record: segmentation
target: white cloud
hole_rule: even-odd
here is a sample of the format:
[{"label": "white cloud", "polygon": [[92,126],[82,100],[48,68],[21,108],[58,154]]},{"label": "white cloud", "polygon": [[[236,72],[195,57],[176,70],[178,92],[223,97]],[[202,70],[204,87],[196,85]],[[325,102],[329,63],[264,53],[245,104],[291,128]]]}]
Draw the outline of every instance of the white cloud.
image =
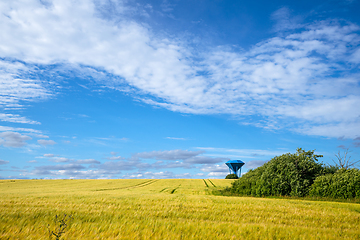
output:
[{"label": "white cloud", "polygon": [[212,172],[208,173],[208,176],[211,177],[223,177],[227,175],[226,173],[222,172]]},{"label": "white cloud", "polygon": [[33,129],[27,128],[17,128],[5,126],[0,126],[0,132],[15,131],[21,132],[36,133],[42,133],[40,132],[42,131]]},{"label": "white cloud", "polygon": [[132,156],[135,158],[153,159],[162,160],[182,160],[191,158],[196,156],[205,152],[201,151],[192,151],[184,150],[176,149],[178,150],[161,151],[157,151],[147,152],[137,153]]},{"label": "white cloud", "polygon": [[100,164],[100,162],[94,159],[85,159],[83,160],[77,160],[76,163],[81,164]]},{"label": "white cloud", "polygon": [[51,178],[56,179],[68,178],[71,179],[105,179],[114,178],[114,174],[113,176],[112,173],[102,170],[82,170],[75,167],[74,168],[60,169],[61,170],[50,168],[49,170],[45,168],[46,169],[36,169],[28,174],[30,175],[51,176]]},{"label": "white cloud", "polygon": [[[160,170],[173,168],[184,169],[189,169],[196,168],[195,166],[199,164],[208,167],[215,163],[224,162],[229,159],[223,158],[216,158],[204,156],[198,156],[205,151],[192,151],[182,150],[176,149],[178,150],[160,151],[147,152],[137,153],[133,154],[131,158],[127,159],[120,157],[119,161],[110,161],[103,163],[99,163],[99,165],[90,165],[90,167],[109,172],[109,174],[119,174],[123,171],[132,171],[136,170],[142,173],[151,169],[158,169]],[[152,178],[156,175],[144,175],[143,177],[148,178]],[[131,176],[126,172],[124,176],[131,178]],[[116,160],[116,156],[107,159]],[[170,175],[176,178],[181,175]],[[154,159],[159,161],[154,162]],[[78,160],[76,163],[80,163]],[[132,176],[135,173],[131,173]]]},{"label": "white cloud", "polygon": [[85,168],[85,167],[79,164],[75,164],[71,163],[71,164],[58,165],[54,165],[42,166],[36,167],[37,170],[47,171],[52,170],[80,170]]},{"label": "white cloud", "polygon": [[148,164],[131,161],[109,161],[111,162],[106,162],[98,166],[97,168],[104,170],[106,170],[118,173],[121,171],[124,171],[133,170],[137,168],[145,168],[149,165]]},{"label": "white cloud", "polygon": [[154,163],[150,164],[147,165],[149,166],[145,169],[155,168],[153,169],[167,169],[171,168],[186,169],[190,169],[194,167],[194,165],[190,163],[187,163],[185,159],[184,161],[174,161],[168,162],[158,161]]},{"label": "white cloud", "polygon": [[162,168],[160,167],[169,168],[188,168],[194,164],[208,164],[217,163],[230,159],[224,158],[215,158],[207,156],[198,156],[201,154],[205,153],[205,151],[190,151],[186,150],[176,149],[177,150],[159,151],[145,152],[133,154],[131,159],[149,159],[164,160],[168,160],[175,161],[175,163],[168,163],[164,164],[160,161],[152,165],[153,167]]},{"label": "white cloud", "polygon": [[56,142],[52,140],[45,140],[41,139],[36,141],[41,145],[45,146],[49,145],[53,145],[57,143]]},{"label": "white cloud", "polygon": [[216,158],[205,156],[196,156],[184,160],[184,163],[195,164],[210,164],[222,162],[229,160],[231,159],[225,158]]},{"label": "white cloud", "polygon": [[205,172],[229,172],[229,168],[224,164],[220,164],[222,165],[210,165],[204,166],[204,167],[200,169]]},{"label": "white cloud", "polygon": [[162,11],[168,13],[168,12],[172,12],[174,8],[175,4],[172,4],[167,1],[168,0],[163,0],[160,6],[161,6]]},{"label": "white cloud", "polygon": [[[109,144],[106,142],[111,141],[111,142],[113,141],[117,141],[115,142],[122,141],[120,142],[126,141],[124,142],[129,141],[129,139],[124,137],[123,138],[109,137],[92,137],[94,138],[90,138],[86,141],[88,141],[94,144],[101,145],[105,145]],[[72,137],[75,138],[77,137]]]},{"label": "white cloud", "polygon": [[166,137],[166,139],[177,140],[188,140],[186,138],[182,138],[170,137]]},{"label": "white cloud", "polygon": [[238,158],[242,159],[243,158],[248,158],[252,159],[254,158],[265,157],[267,158],[277,156],[284,154],[287,150],[283,149],[276,150],[256,149],[240,149],[224,148],[202,147],[197,147],[197,149],[204,150],[206,150],[207,154],[208,155],[214,157],[231,158],[233,159]]},{"label": "white cloud", "polygon": [[275,27],[275,31],[278,31],[289,30],[297,28],[301,26],[300,21],[301,19],[298,17],[292,17],[290,11],[287,7],[283,7],[275,11],[271,16],[271,18],[276,21]]},{"label": "white cloud", "polygon": [[6,147],[21,147],[26,145],[27,143],[25,142],[32,139],[32,138],[26,135],[23,135],[19,133],[15,132],[0,132],[0,145],[2,145]]},{"label": "white cloud", "polygon": [[[45,168],[37,168],[33,171],[28,174],[31,175],[42,175],[42,176],[46,175],[50,176],[55,179],[60,178],[85,179],[104,179],[119,178],[119,171],[97,169],[97,170],[90,169],[84,170],[76,166],[69,166],[63,167],[55,166],[57,167],[52,166],[48,166]],[[143,172],[125,173],[120,177],[127,179],[133,178],[140,179],[138,178],[153,179],[176,178],[190,178],[193,176],[188,173],[180,174],[176,174],[172,172],[167,171],[153,172],[147,171],[149,172]]]},{"label": "white cloud", "polygon": [[39,122],[30,120],[25,117],[21,117],[20,115],[14,114],[8,114],[0,113],[0,121],[11,122],[18,123],[35,124],[40,124]]},{"label": "white cloud", "polygon": [[219,176],[225,177],[228,173],[229,175],[229,168],[224,164],[220,164],[222,165],[207,165],[202,168],[201,167],[201,171],[208,173],[208,176],[211,177],[221,177]]},{"label": "white cloud", "polygon": [[[268,128],[286,127],[309,135],[335,136],[335,132],[320,130],[329,126],[335,126],[337,137],[353,138],[360,135],[359,120],[360,91],[359,84],[359,27],[350,23],[323,21],[303,25],[299,28],[298,19],[291,18],[289,11],[284,8],[274,13],[273,17],[287,17],[278,26],[278,30],[286,30],[277,36],[258,43],[248,50],[238,51],[222,46],[200,53],[191,52],[184,41],[164,36],[155,36],[150,27],[132,20],[123,1],[119,1],[111,11],[104,2],[84,0],[74,2],[69,0],[55,0],[49,5],[33,0],[16,0],[0,3],[0,16],[0,58],[17,60],[17,62],[1,60],[0,71],[0,104],[15,104],[22,100],[31,100],[45,98],[51,94],[40,81],[17,77],[33,71],[32,64],[64,64],[71,68],[80,68],[97,77],[98,82],[110,88],[122,91],[132,91],[137,94],[136,98],[149,104],[185,113],[206,114],[224,113],[243,117],[243,123]],[[260,121],[251,119],[253,115],[262,116]],[[99,77],[103,72],[115,77]],[[344,125],[350,126],[342,132]]]},{"label": "white cloud", "polygon": [[48,160],[52,162],[61,163],[70,162],[74,164],[100,164],[100,162],[94,159],[90,159],[74,160],[69,158],[63,157],[57,157],[53,154],[44,154],[44,158],[45,157],[51,158]]},{"label": "white cloud", "polygon": [[122,160],[126,158],[119,156],[114,156],[112,157],[107,158],[105,159],[114,160]]},{"label": "white cloud", "polygon": [[49,157],[50,158],[56,156],[53,154],[46,154],[42,155],[45,157]]},{"label": "white cloud", "polygon": [[192,175],[188,173],[177,174],[169,171],[165,171],[155,172],[148,171],[146,172],[138,172],[129,174],[125,174],[122,178],[126,178],[124,179],[131,178],[136,178],[155,179],[168,179],[166,178],[177,179],[175,178],[185,179],[192,178]]},{"label": "white cloud", "polygon": [[[29,79],[25,78],[21,76],[25,72],[25,76],[35,70],[23,64],[23,63],[7,61],[0,58],[0,106],[2,105],[11,109],[21,109],[22,105],[18,103],[22,101],[31,101],[39,99],[44,99],[50,96],[50,92],[45,88],[39,80]],[[12,57],[5,54],[0,50],[0,57]],[[40,123],[33,121],[27,120],[26,119],[27,123],[36,124]],[[0,49],[8,48],[0,43]],[[26,118],[20,118],[22,122]],[[1,39],[4,32],[0,37]],[[19,117],[18,115],[15,116]],[[1,5],[0,8],[1,11]]]},{"label": "white cloud", "polygon": [[62,162],[70,162],[71,160],[71,159],[63,157],[56,157],[51,159],[48,161],[55,162],[59,162],[57,163]]},{"label": "white cloud", "polygon": [[359,136],[359,134],[357,130],[359,128],[359,124],[356,120],[351,122],[346,122],[334,123],[319,125],[307,125],[300,127],[302,128],[297,129],[298,132],[308,134],[320,136],[325,136],[337,138],[341,137],[348,138],[355,138]]}]

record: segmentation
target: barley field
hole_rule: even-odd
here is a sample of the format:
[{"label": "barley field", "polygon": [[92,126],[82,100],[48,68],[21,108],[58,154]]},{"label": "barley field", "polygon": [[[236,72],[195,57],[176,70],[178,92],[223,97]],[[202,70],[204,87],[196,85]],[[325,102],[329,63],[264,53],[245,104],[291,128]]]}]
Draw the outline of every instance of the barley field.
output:
[{"label": "barley field", "polygon": [[55,235],[50,236],[49,230],[56,232],[60,222],[55,222],[57,216],[61,218],[71,215],[67,222],[67,226],[59,239],[360,239],[360,204],[303,200],[216,196],[209,194],[211,190],[229,186],[233,180],[203,179],[137,179],[133,180],[0,180],[0,239],[56,239]]}]

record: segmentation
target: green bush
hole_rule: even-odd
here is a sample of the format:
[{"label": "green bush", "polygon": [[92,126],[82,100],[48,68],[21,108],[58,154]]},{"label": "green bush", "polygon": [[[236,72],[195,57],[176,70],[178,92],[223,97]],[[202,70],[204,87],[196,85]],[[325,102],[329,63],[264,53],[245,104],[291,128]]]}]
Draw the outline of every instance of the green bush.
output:
[{"label": "green bush", "polygon": [[238,176],[235,174],[229,174],[224,178],[227,179],[238,179]]},{"label": "green bush", "polygon": [[352,169],[341,169],[333,174],[329,174],[322,176],[317,177],[310,189],[309,195],[312,196],[322,197],[341,198],[347,199],[350,198],[360,198],[360,170],[354,168]]},{"label": "green bush", "polygon": [[275,157],[261,167],[251,170],[233,183],[231,187],[224,191],[241,195],[264,196],[295,196],[302,197],[308,195],[309,189],[316,177],[332,171],[332,169],[327,169],[320,163],[318,163],[318,158],[323,156],[321,155],[315,155],[313,151],[306,151],[299,148],[296,153],[292,154],[288,153]]},{"label": "green bush", "polygon": [[225,191],[236,194],[240,195],[257,196],[258,180],[259,180],[264,169],[264,167],[259,167],[254,170],[250,170],[240,178],[234,182],[232,183],[232,187],[230,188],[225,189]]}]

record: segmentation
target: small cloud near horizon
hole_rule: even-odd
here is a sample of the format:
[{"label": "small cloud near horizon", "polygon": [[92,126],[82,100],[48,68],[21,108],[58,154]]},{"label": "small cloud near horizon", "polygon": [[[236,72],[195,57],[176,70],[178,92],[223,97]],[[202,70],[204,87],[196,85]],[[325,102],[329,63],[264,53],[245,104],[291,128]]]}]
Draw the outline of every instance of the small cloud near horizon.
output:
[{"label": "small cloud near horizon", "polygon": [[38,143],[43,146],[51,145],[55,145],[57,143],[55,141],[51,140],[45,140],[41,139],[36,141],[38,142]]}]

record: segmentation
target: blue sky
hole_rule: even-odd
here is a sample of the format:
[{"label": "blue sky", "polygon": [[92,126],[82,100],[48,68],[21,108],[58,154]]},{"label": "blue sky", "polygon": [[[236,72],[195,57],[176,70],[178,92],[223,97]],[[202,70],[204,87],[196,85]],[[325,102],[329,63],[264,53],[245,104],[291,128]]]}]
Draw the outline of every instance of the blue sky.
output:
[{"label": "blue sky", "polygon": [[243,172],[261,165],[275,156],[294,151],[299,147],[325,155],[320,161],[331,165],[336,153],[349,149],[352,159],[357,160],[360,156],[360,11],[360,1],[186,1],[46,0],[15,0],[0,2],[0,179],[28,178],[223,178],[230,172],[224,163],[231,159],[241,159],[246,163]]}]

